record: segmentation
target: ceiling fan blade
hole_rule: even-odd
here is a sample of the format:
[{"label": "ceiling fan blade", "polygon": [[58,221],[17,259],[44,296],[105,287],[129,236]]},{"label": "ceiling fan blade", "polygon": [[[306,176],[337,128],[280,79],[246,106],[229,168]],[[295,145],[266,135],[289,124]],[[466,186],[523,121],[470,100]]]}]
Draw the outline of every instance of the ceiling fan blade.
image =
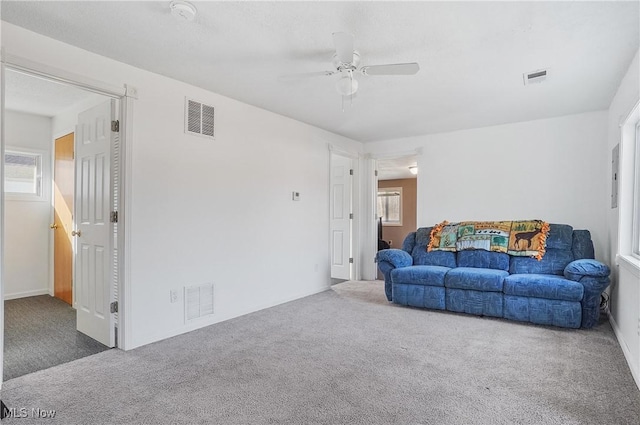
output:
[{"label": "ceiling fan blade", "polygon": [[416,74],[419,70],[419,63],[403,63],[401,64],[391,64],[381,65],[365,66],[360,69],[360,72],[365,75],[412,75]]},{"label": "ceiling fan blade", "polygon": [[278,77],[278,80],[283,81],[289,81],[321,76],[330,76],[337,73],[334,71],[318,71],[320,72],[299,73],[282,75]]},{"label": "ceiling fan blade", "polygon": [[353,62],[354,44],[354,35],[350,33],[344,32],[337,32],[333,34],[333,38],[337,56],[341,63],[349,64]]}]

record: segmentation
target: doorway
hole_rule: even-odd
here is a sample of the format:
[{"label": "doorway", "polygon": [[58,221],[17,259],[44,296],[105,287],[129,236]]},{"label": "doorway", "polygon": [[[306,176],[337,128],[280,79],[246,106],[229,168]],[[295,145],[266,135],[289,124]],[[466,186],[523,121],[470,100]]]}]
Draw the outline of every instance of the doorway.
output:
[{"label": "doorway", "polygon": [[[76,152],[76,127],[94,134],[100,133],[96,128],[90,129],[81,123],[83,111],[93,110],[94,106],[107,103],[112,117],[116,114],[113,96],[88,91],[68,83],[62,83],[14,69],[4,69],[5,82],[4,95],[3,151],[13,155],[9,164],[6,154],[3,180],[5,219],[3,225],[4,251],[3,265],[5,272],[2,283],[4,296],[4,338],[3,375],[5,380],[97,353],[117,345],[91,331],[79,332],[78,310],[86,310],[85,303],[78,303],[77,292],[87,288],[87,298],[102,300],[99,313],[109,321],[110,332],[115,335],[117,315],[110,309],[111,293],[117,293],[118,273],[111,262],[112,243],[116,238],[117,224],[110,222],[113,189],[110,171],[120,166],[111,162],[111,142],[106,143],[110,154],[98,153],[102,161],[97,167],[101,172],[91,174],[91,183],[77,179],[76,167],[91,171],[91,158],[86,156],[78,162]],[[76,197],[107,206],[100,211],[103,227],[108,228],[107,243],[100,244],[106,261],[91,267],[107,269],[109,290],[102,295],[94,291],[89,298],[88,287],[95,289],[95,283],[84,280],[86,268],[78,269],[78,247],[88,246],[84,239],[78,243],[81,234],[78,207],[84,202],[76,202]],[[76,182],[82,187],[98,187],[98,192],[78,193]],[[96,184],[95,176],[101,173],[104,185]],[[88,144],[89,137],[80,133],[83,146]],[[23,232],[25,228],[30,229],[28,239]],[[101,249],[93,249],[91,259]],[[26,247],[20,252],[12,247]],[[109,125],[99,127],[111,129]],[[25,193],[19,193],[23,186]]]},{"label": "doorway", "polygon": [[354,159],[347,156],[331,153],[330,162],[330,236],[331,274],[332,284],[343,282],[351,279],[354,259],[352,247],[353,231],[353,193]]},{"label": "doorway", "polygon": [[378,176],[376,205],[378,250],[392,248],[401,249],[404,240],[408,234],[415,231],[417,227],[417,155],[408,155],[395,158],[378,159],[377,164]]}]

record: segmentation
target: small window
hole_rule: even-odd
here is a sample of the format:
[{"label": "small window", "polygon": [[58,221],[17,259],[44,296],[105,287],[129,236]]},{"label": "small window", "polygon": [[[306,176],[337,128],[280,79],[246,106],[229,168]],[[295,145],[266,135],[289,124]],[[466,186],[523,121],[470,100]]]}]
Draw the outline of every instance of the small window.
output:
[{"label": "small window", "polygon": [[390,226],[402,226],[402,188],[397,187],[395,188],[382,188],[378,189],[377,202],[377,211],[378,217],[382,217],[382,224]]},{"label": "small window", "polygon": [[5,153],[5,176],[4,189],[6,194],[11,195],[16,195],[16,197],[35,198],[42,198],[42,154],[7,150]]}]

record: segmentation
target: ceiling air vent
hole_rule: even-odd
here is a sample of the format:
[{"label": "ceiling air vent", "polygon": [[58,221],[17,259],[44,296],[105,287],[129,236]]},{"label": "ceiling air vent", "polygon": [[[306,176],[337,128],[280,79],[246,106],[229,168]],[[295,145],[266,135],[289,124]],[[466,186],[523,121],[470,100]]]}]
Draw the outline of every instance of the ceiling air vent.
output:
[{"label": "ceiling air vent", "polygon": [[535,83],[541,83],[547,79],[549,70],[547,68],[538,70],[523,74],[524,85],[534,84]]},{"label": "ceiling air vent", "polygon": [[211,138],[214,138],[214,107],[195,100],[189,99],[187,97],[185,107],[185,133],[199,135]]}]

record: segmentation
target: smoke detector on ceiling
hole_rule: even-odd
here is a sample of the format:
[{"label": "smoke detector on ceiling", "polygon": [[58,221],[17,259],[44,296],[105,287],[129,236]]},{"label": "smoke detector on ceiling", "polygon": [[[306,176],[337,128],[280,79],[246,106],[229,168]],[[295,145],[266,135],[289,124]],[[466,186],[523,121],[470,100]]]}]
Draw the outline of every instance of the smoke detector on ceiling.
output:
[{"label": "smoke detector on ceiling", "polygon": [[192,4],[185,1],[175,0],[170,3],[171,14],[179,20],[184,21],[192,22],[195,18],[197,10]]},{"label": "smoke detector on ceiling", "polygon": [[523,79],[524,85],[527,85],[536,83],[540,83],[546,80],[548,76],[549,69],[541,69],[523,74]]}]

